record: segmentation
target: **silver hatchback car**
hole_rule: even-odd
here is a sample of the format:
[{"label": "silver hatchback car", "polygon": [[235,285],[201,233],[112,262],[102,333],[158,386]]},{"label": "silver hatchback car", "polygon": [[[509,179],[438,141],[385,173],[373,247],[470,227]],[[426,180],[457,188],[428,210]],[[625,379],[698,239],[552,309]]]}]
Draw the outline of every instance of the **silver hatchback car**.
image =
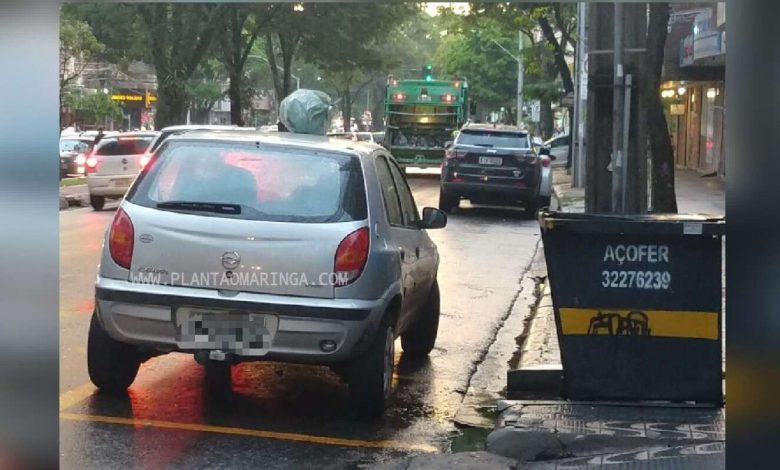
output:
[{"label": "silver hatchback car", "polygon": [[446,226],[446,215],[437,209],[424,207],[421,218],[402,170],[386,149],[375,144],[288,133],[252,133],[233,131],[195,131],[169,137],[153,154],[125,196],[107,230],[96,285],[96,303],[88,338],[88,371],[93,384],[106,391],[124,391],[135,379],[140,363],[154,356],[174,351],[193,353],[200,364],[206,365],[206,376],[229,377],[230,364],[256,359],[329,365],[346,380],[358,409],[365,414],[381,414],[390,395],[395,339],[400,336],[405,355],[426,356],[434,346],[439,322],[438,250],[425,231]]}]

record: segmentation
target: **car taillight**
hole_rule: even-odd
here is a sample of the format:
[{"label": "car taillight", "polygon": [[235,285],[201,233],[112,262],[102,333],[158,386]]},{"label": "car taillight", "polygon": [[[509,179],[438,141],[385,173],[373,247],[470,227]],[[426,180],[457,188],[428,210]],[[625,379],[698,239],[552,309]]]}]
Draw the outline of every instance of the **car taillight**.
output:
[{"label": "car taillight", "polygon": [[465,151],[461,151],[455,150],[451,148],[449,148],[445,150],[445,159],[461,159],[465,158],[466,154],[466,152]]},{"label": "car taillight", "polygon": [[143,170],[149,162],[151,159],[151,155],[149,154],[144,154],[139,160],[140,168]]},{"label": "car taillight", "polygon": [[86,168],[86,173],[92,173],[96,171],[96,168],[98,163],[98,159],[93,155],[88,155],[85,160]]},{"label": "car taillight", "polygon": [[78,165],[83,166],[86,162],[86,158],[84,154],[78,154],[75,160],[75,163]]},{"label": "car taillight", "polygon": [[520,162],[534,163],[537,159],[537,155],[532,151],[524,151],[526,152],[521,152],[516,154],[516,159]]},{"label": "car taillight", "polygon": [[120,208],[117,210],[110,229],[109,236],[109,249],[111,257],[116,264],[126,269],[130,269],[134,243],[134,228],[131,220],[124,210]]},{"label": "car taillight", "polygon": [[369,244],[369,231],[368,227],[363,227],[351,233],[340,242],[336,252],[334,269],[336,286],[344,286],[353,282],[359,277],[367,261]]}]

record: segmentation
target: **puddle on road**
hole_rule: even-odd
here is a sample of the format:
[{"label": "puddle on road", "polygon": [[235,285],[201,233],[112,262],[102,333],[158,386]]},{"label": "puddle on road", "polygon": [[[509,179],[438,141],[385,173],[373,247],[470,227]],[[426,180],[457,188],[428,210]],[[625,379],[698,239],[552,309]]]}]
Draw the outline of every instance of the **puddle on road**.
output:
[{"label": "puddle on road", "polygon": [[[485,450],[487,435],[494,430],[490,428],[464,426],[460,426],[451,434],[451,445],[450,447],[452,452],[464,452]],[[474,408],[476,413],[488,419],[493,423],[499,414],[494,406],[482,406]]]}]

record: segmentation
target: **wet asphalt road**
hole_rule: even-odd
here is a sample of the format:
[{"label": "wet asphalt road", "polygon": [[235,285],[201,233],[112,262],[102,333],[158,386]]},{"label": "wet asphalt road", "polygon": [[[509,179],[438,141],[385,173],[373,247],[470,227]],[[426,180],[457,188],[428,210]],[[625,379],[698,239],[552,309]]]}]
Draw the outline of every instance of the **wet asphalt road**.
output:
[{"label": "wet asphalt road", "polygon": [[[115,203],[100,213],[87,208],[70,209],[60,213],[60,320],[61,466],[65,468],[354,468],[410,453],[447,452],[459,431],[452,423],[475,370],[519,288],[521,277],[539,244],[538,224],[523,218],[522,210],[473,207],[464,202],[445,229],[429,232],[439,248],[441,259],[439,274],[442,311],[437,345],[427,361],[415,364],[405,360],[399,343],[396,347],[397,372],[394,381],[394,401],[384,418],[372,423],[351,416],[346,386],[326,368],[257,362],[233,366],[231,395],[213,397],[203,388],[204,372],[189,355],[175,353],[145,362],[126,397],[105,397],[95,392],[86,372],[86,339],[93,302],[93,285],[104,231],[114,214]],[[419,208],[438,205],[438,175],[411,175],[409,179]]]}]

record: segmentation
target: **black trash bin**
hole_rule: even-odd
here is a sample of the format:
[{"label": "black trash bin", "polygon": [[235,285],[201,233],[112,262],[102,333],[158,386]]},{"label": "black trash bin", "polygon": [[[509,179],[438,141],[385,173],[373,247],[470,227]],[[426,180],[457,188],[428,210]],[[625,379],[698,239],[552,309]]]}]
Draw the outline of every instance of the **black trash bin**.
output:
[{"label": "black trash bin", "polygon": [[659,400],[722,403],[722,238],[725,232],[725,219],[691,215],[606,215],[541,212],[539,216],[563,367],[563,391],[567,398],[579,400]]}]

